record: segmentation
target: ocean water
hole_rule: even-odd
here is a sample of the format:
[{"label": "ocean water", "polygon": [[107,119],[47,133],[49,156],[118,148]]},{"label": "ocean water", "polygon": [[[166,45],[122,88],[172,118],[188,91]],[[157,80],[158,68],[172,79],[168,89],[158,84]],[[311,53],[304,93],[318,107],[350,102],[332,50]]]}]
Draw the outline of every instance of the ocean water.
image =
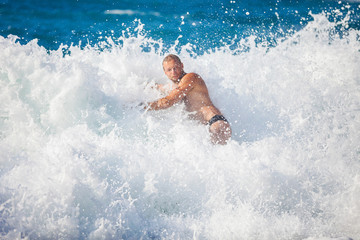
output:
[{"label": "ocean water", "polygon": [[[360,1],[238,1],[128,1],[60,0],[56,1],[24,0],[0,0],[0,239],[290,239],[322,240],[335,239],[360,239]],[[177,53],[183,61],[187,72],[196,72],[204,78],[213,101],[228,119],[233,129],[232,140],[225,146],[212,146],[206,127],[188,118],[182,104],[158,112],[142,112],[136,107],[139,102],[155,100],[162,95],[150,87],[157,83],[168,83],[160,62],[167,53]]]}]

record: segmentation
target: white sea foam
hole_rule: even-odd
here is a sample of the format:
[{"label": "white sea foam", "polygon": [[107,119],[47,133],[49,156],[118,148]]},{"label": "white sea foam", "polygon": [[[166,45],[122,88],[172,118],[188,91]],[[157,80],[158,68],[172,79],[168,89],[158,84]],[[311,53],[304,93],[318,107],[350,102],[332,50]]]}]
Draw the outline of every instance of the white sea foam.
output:
[{"label": "white sea foam", "polygon": [[141,16],[148,15],[158,16],[162,15],[158,12],[152,11],[147,12],[135,10],[127,9],[114,9],[110,10],[106,10],[104,13],[106,14],[119,15],[130,15],[128,16],[137,15],[143,15]]},{"label": "white sea foam", "polygon": [[351,31],[343,39],[331,34],[334,27],[321,13],[303,30],[271,49],[255,47],[251,39],[239,43],[239,47],[249,44],[250,50],[237,55],[223,49],[192,58],[185,49],[179,54],[184,63],[186,71],[196,71],[205,79],[213,100],[232,124],[234,138],[227,146],[214,146],[210,144],[206,127],[188,119],[182,105],[164,111],[143,113],[133,106],[142,101],[156,99],[161,95],[150,87],[155,82],[167,82],[160,66],[163,56],[156,51],[143,52],[140,47],[148,39],[141,37],[124,39],[122,46],[114,44],[110,50],[101,51],[91,48],[70,47],[71,54],[64,57],[62,49],[48,53],[35,40],[25,45],[18,44],[14,37],[0,38],[0,230],[2,239],[141,239],[326,239],[340,237],[360,238],[360,136],[360,77],[359,31]]}]

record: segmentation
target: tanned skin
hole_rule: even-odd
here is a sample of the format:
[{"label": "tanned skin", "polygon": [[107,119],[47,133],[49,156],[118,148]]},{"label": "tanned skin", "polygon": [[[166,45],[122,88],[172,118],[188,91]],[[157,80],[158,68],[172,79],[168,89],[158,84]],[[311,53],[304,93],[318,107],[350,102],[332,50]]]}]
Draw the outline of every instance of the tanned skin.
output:
[{"label": "tanned skin", "polygon": [[[212,117],[216,115],[222,115],[220,111],[213,104],[211,100],[204,80],[196,73],[185,73],[183,64],[176,55],[168,55],[163,62],[163,69],[165,74],[173,83],[173,88],[168,95],[153,102],[147,103],[147,110],[155,110],[166,109],[183,100],[187,111],[195,113],[193,117],[206,125]],[[215,144],[221,144],[223,145],[227,143],[231,136],[231,128],[228,122],[222,120],[218,120],[209,127],[211,137],[211,141]]]}]

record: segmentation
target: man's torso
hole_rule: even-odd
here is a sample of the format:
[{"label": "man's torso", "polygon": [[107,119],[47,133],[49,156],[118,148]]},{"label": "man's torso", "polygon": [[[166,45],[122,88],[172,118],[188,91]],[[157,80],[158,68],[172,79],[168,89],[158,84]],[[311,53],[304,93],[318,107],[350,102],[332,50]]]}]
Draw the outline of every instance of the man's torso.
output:
[{"label": "man's torso", "polygon": [[213,104],[211,100],[209,95],[208,90],[204,81],[199,75],[192,73],[188,73],[180,80],[180,86],[185,78],[190,78],[192,87],[191,91],[188,92],[184,99],[187,111],[194,113],[193,117],[201,122],[206,123],[215,115],[220,115],[221,113]]}]

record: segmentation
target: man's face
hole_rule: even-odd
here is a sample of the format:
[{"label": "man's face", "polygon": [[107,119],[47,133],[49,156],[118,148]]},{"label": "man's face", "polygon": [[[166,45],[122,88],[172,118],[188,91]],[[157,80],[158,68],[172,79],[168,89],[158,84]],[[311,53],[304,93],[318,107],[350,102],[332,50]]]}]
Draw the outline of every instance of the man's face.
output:
[{"label": "man's face", "polygon": [[168,78],[174,82],[178,82],[183,73],[183,64],[175,60],[171,59],[170,60],[163,63],[163,68],[165,73]]}]

